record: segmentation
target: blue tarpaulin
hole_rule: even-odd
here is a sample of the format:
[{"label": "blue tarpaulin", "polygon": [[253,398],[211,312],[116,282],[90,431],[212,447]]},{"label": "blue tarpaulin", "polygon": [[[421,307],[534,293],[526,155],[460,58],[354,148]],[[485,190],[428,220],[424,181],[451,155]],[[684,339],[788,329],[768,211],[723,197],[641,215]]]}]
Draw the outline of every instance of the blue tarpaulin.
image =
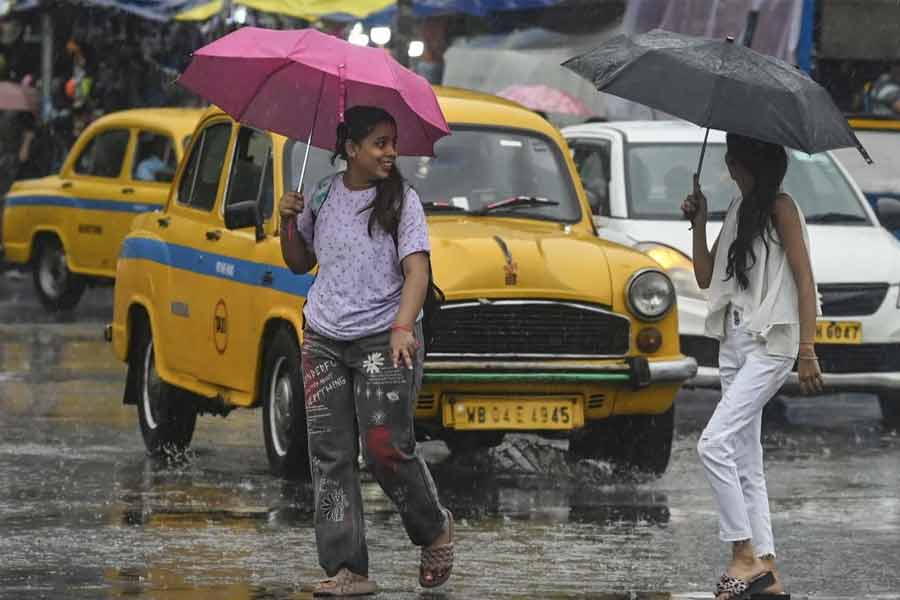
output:
[{"label": "blue tarpaulin", "polygon": [[[467,14],[477,16],[485,16],[492,12],[523,10],[551,7],[560,4],[563,0],[413,0],[413,12],[416,17],[424,17],[448,14]],[[366,18],[365,23],[370,26],[389,24],[393,22],[397,8],[393,6],[375,13]]]}]

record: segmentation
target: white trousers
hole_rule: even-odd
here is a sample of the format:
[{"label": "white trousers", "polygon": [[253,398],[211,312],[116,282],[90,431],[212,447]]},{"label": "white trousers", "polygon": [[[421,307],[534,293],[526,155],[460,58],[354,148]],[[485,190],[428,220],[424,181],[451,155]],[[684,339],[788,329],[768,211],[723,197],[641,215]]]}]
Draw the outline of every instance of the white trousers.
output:
[{"label": "white trousers", "polygon": [[727,542],[750,540],[759,556],[775,554],[763,460],[761,437],[762,412],[765,405],[779,390],[792,370],[794,360],[767,354],[764,342],[743,330],[742,315],[738,309],[730,308],[726,316],[726,336],[720,346],[719,364],[722,392],[722,397],[699,440],[697,449],[718,506],[720,540]]}]

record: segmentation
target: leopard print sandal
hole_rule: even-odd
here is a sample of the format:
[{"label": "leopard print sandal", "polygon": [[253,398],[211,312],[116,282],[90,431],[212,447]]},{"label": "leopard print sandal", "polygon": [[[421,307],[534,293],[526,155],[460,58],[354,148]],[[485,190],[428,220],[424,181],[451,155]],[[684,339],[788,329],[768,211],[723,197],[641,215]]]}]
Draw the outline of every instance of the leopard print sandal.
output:
[{"label": "leopard print sandal", "polygon": [[723,574],[716,586],[714,594],[716,598],[723,594],[728,594],[727,600],[750,600],[757,594],[775,584],[775,579],[774,574],[770,571],[766,571],[749,580],[745,580],[731,576],[727,574]]}]

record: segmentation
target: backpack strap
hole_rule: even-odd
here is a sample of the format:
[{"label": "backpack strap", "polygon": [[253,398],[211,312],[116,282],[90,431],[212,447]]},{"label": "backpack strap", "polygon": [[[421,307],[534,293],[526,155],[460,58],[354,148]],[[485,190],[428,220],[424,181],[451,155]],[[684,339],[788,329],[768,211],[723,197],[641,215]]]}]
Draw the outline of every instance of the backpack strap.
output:
[{"label": "backpack strap", "polygon": [[310,202],[311,210],[314,223],[321,209],[328,197],[333,186],[335,180],[341,173],[326,176],[317,183]]}]

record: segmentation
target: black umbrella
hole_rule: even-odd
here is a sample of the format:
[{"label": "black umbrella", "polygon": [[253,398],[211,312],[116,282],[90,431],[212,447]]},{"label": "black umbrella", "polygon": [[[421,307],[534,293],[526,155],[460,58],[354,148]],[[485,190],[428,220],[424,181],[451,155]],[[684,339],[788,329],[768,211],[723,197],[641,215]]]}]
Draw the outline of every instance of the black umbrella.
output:
[{"label": "black umbrella", "polygon": [[[619,35],[587,53],[568,60],[562,64],[594,83],[597,89],[657,109],[707,128],[719,129],[813,153],[838,148],[855,146],[869,164],[871,159],[826,90],[797,68],[785,62],[733,43],[733,38],[721,41],[682,35],[662,30],[655,30],[634,36]],[[698,176],[701,169],[706,145],[705,140],[698,168]]]}]

